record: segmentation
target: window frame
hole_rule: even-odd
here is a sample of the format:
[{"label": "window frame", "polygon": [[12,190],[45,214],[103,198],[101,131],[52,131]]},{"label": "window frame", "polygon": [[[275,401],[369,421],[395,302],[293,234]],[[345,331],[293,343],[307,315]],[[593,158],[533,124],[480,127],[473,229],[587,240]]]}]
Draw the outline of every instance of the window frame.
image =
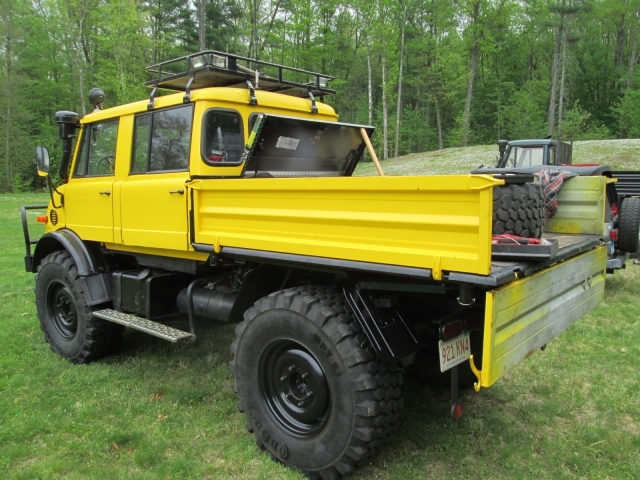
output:
[{"label": "window frame", "polygon": [[212,167],[223,166],[238,166],[243,164],[242,156],[240,160],[233,162],[228,161],[224,162],[211,162],[207,159],[206,154],[207,133],[206,126],[206,120],[207,116],[210,112],[215,111],[234,113],[239,117],[240,134],[242,135],[243,142],[243,146],[247,143],[245,142],[244,121],[243,115],[237,110],[230,108],[211,107],[204,111],[202,117],[201,140],[200,152],[202,161],[208,166]]},{"label": "window frame", "polygon": [[[193,133],[194,117],[195,110],[193,102],[187,105],[182,104],[160,109],[154,109],[139,113],[134,115],[133,133],[132,137],[131,154],[131,158],[129,166],[129,175],[143,175],[182,172],[190,171],[190,153]],[[154,121],[155,114],[181,108],[188,108],[191,107],[191,125],[189,143],[187,150],[187,163],[186,168],[166,170],[150,170],[151,148],[152,144]],[[137,133],[136,124],[136,120],[145,115],[150,115],[149,130],[147,141],[147,151],[145,166],[145,170],[141,172],[133,172],[132,168],[135,161],[136,133]]]},{"label": "window frame", "polygon": [[[115,164],[116,160],[120,118],[119,117],[115,117],[83,125],[82,132],[79,142],[80,144],[78,149],[71,176],[71,178],[91,178],[110,177],[115,176]],[[108,123],[111,122],[115,122],[116,126],[116,142],[114,152],[114,168],[112,172],[107,174],[88,174],[89,164],[89,158],[91,150],[89,145],[91,135],[90,130],[95,126]],[[86,149],[86,154],[84,168],[83,167],[84,172],[81,174],[77,173],[78,163],[83,154],[83,149]]]}]

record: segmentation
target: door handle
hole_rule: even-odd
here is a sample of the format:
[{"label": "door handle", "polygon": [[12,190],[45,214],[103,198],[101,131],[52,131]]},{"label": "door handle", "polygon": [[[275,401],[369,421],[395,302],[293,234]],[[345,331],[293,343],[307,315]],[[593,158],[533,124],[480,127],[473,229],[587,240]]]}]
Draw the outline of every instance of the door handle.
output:
[{"label": "door handle", "polygon": [[99,192],[100,195],[106,195],[108,196],[112,193],[108,190],[103,191]]},{"label": "door handle", "polygon": [[172,194],[178,194],[183,195],[184,193],[184,189],[180,189],[176,190],[170,190],[169,193]]}]

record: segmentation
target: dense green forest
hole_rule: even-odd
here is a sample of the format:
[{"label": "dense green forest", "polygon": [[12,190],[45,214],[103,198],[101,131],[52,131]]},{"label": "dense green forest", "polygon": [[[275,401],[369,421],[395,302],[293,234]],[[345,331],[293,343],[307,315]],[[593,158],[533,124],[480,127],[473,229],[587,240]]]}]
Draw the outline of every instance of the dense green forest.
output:
[{"label": "dense green forest", "polygon": [[348,0],[192,0],[0,0],[0,127],[1,135],[0,192],[25,190],[38,186],[33,164],[33,147],[38,144],[49,146],[55,164],[60,148],[52,113],[60,109],[88,112],[87,92],[96,85],[107,92],[107,106],[146,98],[147,65],[205,49],[214,49],[334,75],[335,97],[329,99],[344,121],[376,125],[375,145],[382,158],[455,146],[492,143],[501,138],[539,137],[549,134],[566,139],[623,138],[640,136],[640,74],[636,72],[640,23],[640,0]]}]

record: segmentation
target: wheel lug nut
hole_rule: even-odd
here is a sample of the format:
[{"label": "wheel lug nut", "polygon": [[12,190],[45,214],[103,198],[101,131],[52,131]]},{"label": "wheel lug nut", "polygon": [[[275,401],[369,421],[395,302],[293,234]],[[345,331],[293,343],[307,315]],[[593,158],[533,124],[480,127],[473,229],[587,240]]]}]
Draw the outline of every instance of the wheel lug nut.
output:
[{"label": "wheel lug nut", "polygon": [[280,377],[280,381],[282,381],[286,380],[287,377],[288,376],[284,375]]},{"label": "wheel lug nut", "polygon": [[296,367],[296,365],[291,365],[288,369],[289,371],[293,371]]},{"label": "wheel lug nut", "polygon": [[307,398],[312,396],[313,394],[314,396],[314,392],[310,390],[309,390],[306,395]]},{"label": "wheel lug nut", "polygon": [[302,379],[306,379],[309,375],[308,373],[303,373],[301,376]]},{"label": "wheel lug nut", "polygon": [[300,407],[301,407],[305,404],[303,403],[305,402],[302,401],[298,402],[297,406]]},{"label": "wheel lug nut", "polygon": [[292,396],[293,395],[289,392],[288,391],[285,395],[285,398],[290,399]]}]

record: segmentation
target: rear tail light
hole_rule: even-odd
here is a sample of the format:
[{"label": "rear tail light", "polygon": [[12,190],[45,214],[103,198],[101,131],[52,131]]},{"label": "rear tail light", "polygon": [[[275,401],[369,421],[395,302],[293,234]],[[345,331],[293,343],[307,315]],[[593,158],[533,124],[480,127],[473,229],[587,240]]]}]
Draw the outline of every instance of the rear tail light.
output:
[{"label": "rear tail light", "polygon": [[610,239],[615,242],[618,241],[618,230],[611,230],[610,235]]},{"label": "rear tail light", "polygon": [[456,320],[452,322],[442,326],[440,330],[440,335],[443,340],[446,340],[454,337],[462,333],[463,329],[463,324],[462,320]]}]

